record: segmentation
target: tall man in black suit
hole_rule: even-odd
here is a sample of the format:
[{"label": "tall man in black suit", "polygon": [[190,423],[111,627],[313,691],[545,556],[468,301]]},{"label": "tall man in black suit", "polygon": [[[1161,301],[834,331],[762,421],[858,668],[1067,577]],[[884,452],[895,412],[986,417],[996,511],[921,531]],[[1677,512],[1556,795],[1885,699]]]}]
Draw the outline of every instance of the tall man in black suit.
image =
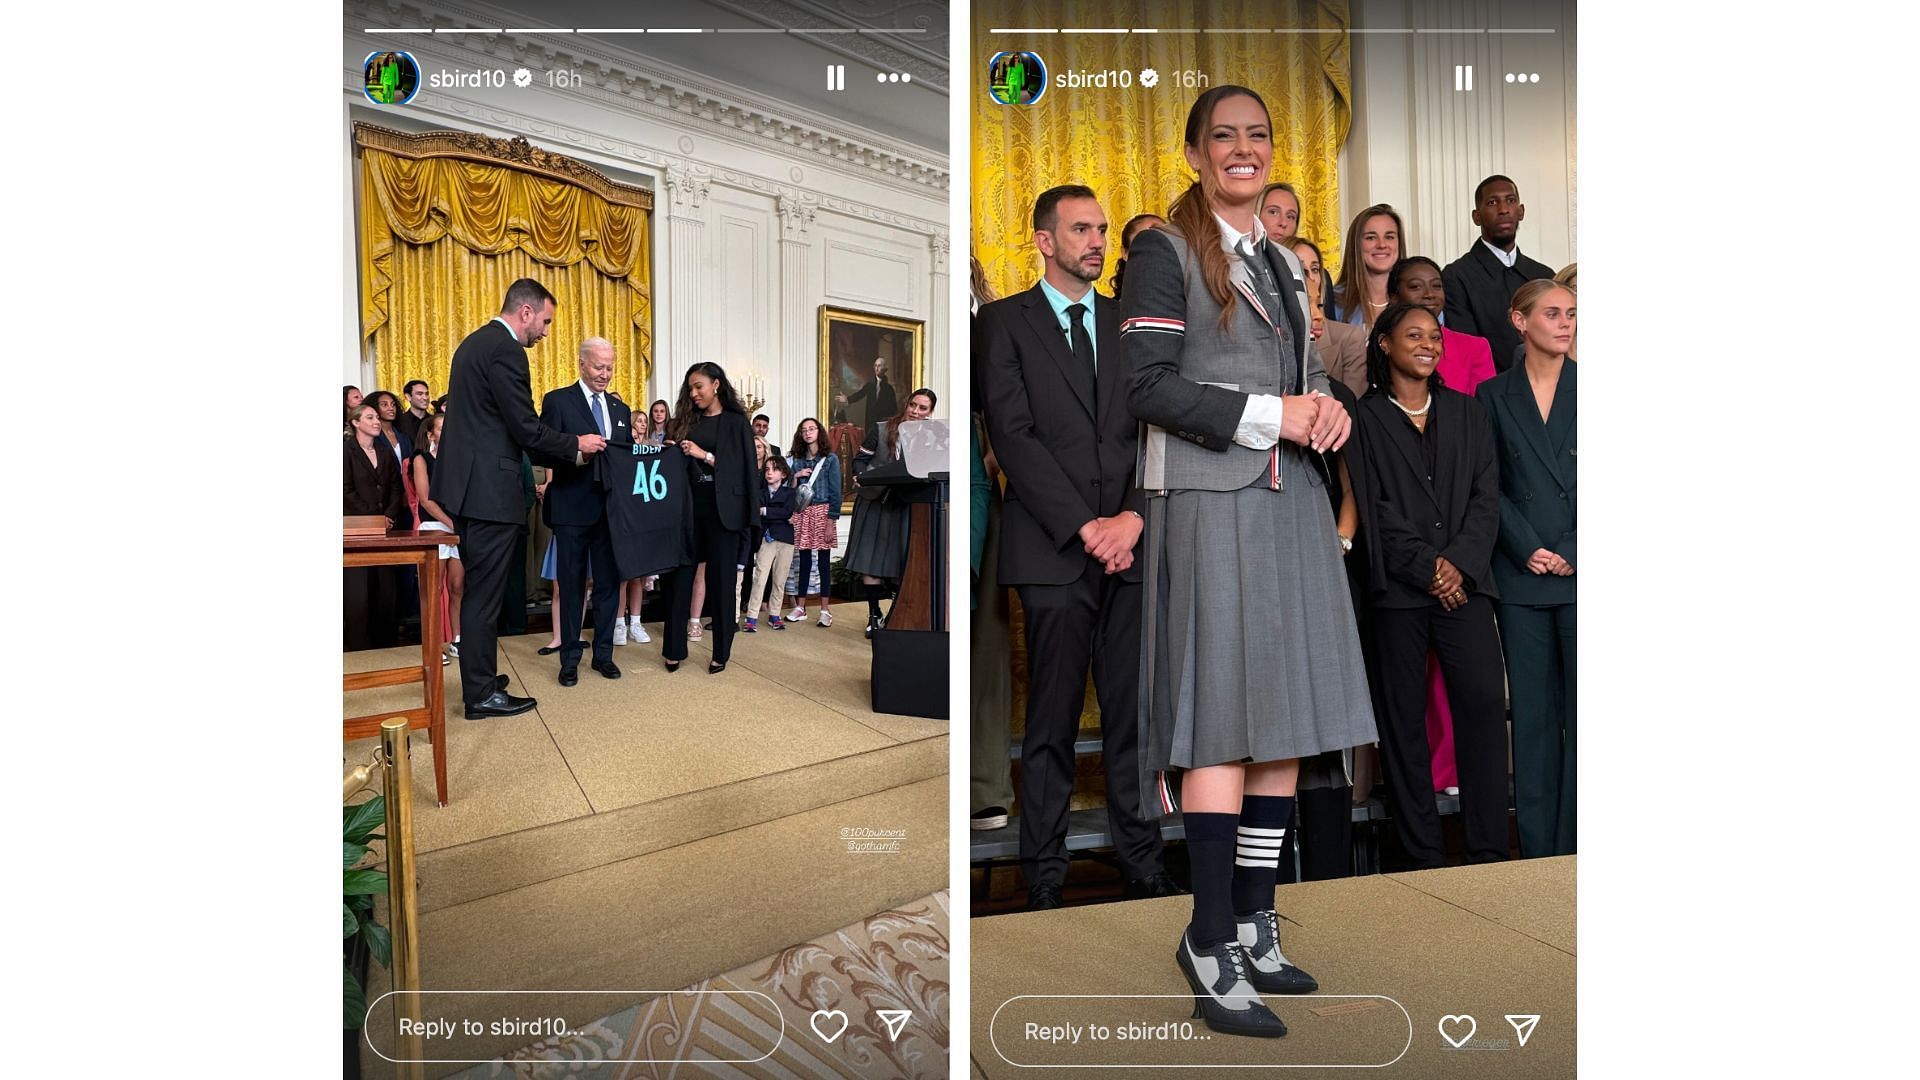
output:
[{"label": "tall man in black suit", "polygon": [[1490,343],[1496,368],[1501,373],[1513,366],[1521,340],[1507,317],[1512,294],[1529,280],[1553,277],[1553,270],[1519,252],[1516,241],[1518,225],[1524,220],[1525,210],[1512,179],[1497,174],[1482,180],[1476,189],[1472,220],[1481,229],[1481,239],[1442,271],[1445,296],[1445,325],[1453,331],[1485,337]]},{"label": "tall man in black suit", "polygon": [[1104,269],[1107,221],[1092,190],[1069,184],[1040,194],[1033,213],[1034,241],[1046,260],[1043,278],[1034,288],[980,308],[977,331],[984,337],[986,422],[991,444],[1008,482],[1001,524],[1000,582],[1017,588],[1024,613],[1030,685],[1022,758],[1021,851],[1032,910],[1059,907],[1068,864],[1064,843],[1075,772],[1074,748],[1090,661],[1100,710],[1109,830],[1131,895],[1171,895],[1180,891],[1162,869],[1159,828],[1138,816],[1137,711],[1141,605],[1140,568],[1134,565],[1143,523],[1144,496],[1134,485],[1137,426],[1127,407],[1128,372],[1121,347],[1117,303],[1092,289]]},{"label": "tall man in black suit", "polygon": [[468,335],[454,353],[449,383],[448,408],[436,470],[433,497],[456,518],[467,587],[461,613],[462,645],[460,663],[465,716],[470,719],[516,715],[534,708],[536,700],[505,694],[506,679],[496,675],[496,629],[517,532],[527,516],[521,481],[521,452],[549,459],[599,452],[606,444],[599,434],[566,435],[543,425],[533,411],[526,349],[545,337],[555,314],[554,296],[535,280],[521,278],[509,287],[500,316]]},{"label": "tall man in black suit", "polygon": [[[583,648],[580,635],[589,565],[593,581],[593,669],[611,680],[621,675],[613,660],[614,629],[621,583],[614,567],[614,553],[605,512],[605,488],[594,466],[599,458],[577,452],[547,462],[553,471],[542,506],[542,517],[555,534],[559,598],[557,617],[562,625],[559,684],[572,687],[577,681],[577,663]],[[581,343],[578,382],[549,392],[542,401],[541,424],[569,435],[598,434],[614,444],[632,444],[629,407],[605,392],[614,371],[614,347],[608,340],[595,337]]]}]

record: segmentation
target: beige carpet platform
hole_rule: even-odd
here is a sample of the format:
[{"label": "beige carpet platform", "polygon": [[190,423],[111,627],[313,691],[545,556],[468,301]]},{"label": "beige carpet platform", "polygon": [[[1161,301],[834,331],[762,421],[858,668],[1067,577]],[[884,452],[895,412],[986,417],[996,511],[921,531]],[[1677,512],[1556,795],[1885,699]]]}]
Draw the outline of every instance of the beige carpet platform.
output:
[{"label": "beige carpet platform", "polygon": [[[1192,904],[1184,897],[978,918],[971,922],[972,1021],[970,1074],[987,1079],[1044,1076],[1221,1076],[1302,1065],[1373,1066],[1363,1074],[1428,1078],[1534,1078],[1575,1076],[1575,856],[1283,886],[1278,892],[1285,953],[1321,982],[1319,995],[1267,999],[1289,1028],[1289,1035],[1273,1041],[1213,1034],[1191,1015],[1193,998],[1172,957]],[[1507,1015],[1539,1014],[1523,1047]],[[1112,1064],[1112,1070],[1049,1067]]]},{"label": "beige carpet platform", "polygon": [[[559,687],[557,656],[537,656],[546,634],[503,639],[501,668],[513,692],[538,697],[539,707],[518,717],[469,721],[460,716],[457,665],[446,669],[449,806],[434,805],[430,747],[423,730],[412,737],[423,988],[452,990],[633,991],[627,998],[473,994],[460,1003],[475,1016],[562,1015],[576,1024],[614,1015],[652,991],[688,987],[946,888],[947,723],[871,712],[867,697],[869,646],[852,621],[825,631],[810,625],[740,636],[727,672],[709,676],[707,642],[697,643],[679,673],[661,667],[658,624],[648,626],[656,643],[615,648],[623,679],[607,680],[582,663],[578,686]],[[488,1059],[530,1045],[525,1034],[440,1040],[433,1056]],[[418,704],[418,689],[394,688],[347,694],[347,709],[357,713]],[[404,663],[415,649],[346,654],[348,672]],[[342,760],[351,766],[369,758],[377,741],[347,743]],[[849,843],[870,834],[898,834],[898,843]],[[369,1076],[387,1075],[384,1062],[364,1051]],[[370,997],[388,989],[384,971],[374,971]],[[429,1065],[429,1075],[446,1075],[465,1065]]]}]

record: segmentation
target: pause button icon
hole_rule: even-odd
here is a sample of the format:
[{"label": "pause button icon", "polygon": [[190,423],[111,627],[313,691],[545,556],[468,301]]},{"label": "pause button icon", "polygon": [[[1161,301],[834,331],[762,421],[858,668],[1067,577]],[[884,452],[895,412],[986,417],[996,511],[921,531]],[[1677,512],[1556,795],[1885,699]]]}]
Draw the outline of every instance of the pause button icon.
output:
[{"label": "pause button icon", "polygon": [[1473,65],[1456,65],[1454,70],[1456,91],[1473,91]]},{"label": "pause button icon", "polygon": [[827,90],[832,91],[845,91],[845,65],[827,65]]}]

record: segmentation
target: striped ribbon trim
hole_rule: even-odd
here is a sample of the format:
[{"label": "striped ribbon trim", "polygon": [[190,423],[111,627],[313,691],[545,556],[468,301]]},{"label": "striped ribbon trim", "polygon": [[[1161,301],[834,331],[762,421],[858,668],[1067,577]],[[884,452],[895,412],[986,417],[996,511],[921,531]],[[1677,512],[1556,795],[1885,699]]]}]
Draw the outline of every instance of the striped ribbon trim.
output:
[{"label": "striped ribbon trim", "polygon": [[1121,326],[1121,334],[1125,334],[1137,331],[1152,331],[1179,334],[1184,334],[1185,322],[1180,320],[1150,317],[1137,317],[1123,322]]}]

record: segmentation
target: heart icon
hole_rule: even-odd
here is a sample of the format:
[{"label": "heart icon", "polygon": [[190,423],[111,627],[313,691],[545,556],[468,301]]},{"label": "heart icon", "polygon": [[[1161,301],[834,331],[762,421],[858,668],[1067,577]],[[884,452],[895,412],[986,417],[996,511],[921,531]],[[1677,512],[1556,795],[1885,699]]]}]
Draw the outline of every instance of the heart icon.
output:
[{"label": "heart icon", "polygon": [[[832,1043],[844,1033],[849,1023],[847,1014],[839,1010],[818,1010],[811,1014],[810,1025],[818,1036],[827,1043]],[[830,1022],[835,1019],[839,1022],[836,1027]],[[829,1022],[823,1025],[823,1019]]]},{"label": "heart icon", "polygon": [[[1473,1036],[1477,1029],[1477,1023],[1472,1015],[1445,1015],[1439,1020],[1438,1029],[1443,1038],[1456,1049],[1460,1047]],[[1464,1032],[1457,1037],[1448,1030],[1450,1026],[1457,1028],[1464,1024]]]}]

